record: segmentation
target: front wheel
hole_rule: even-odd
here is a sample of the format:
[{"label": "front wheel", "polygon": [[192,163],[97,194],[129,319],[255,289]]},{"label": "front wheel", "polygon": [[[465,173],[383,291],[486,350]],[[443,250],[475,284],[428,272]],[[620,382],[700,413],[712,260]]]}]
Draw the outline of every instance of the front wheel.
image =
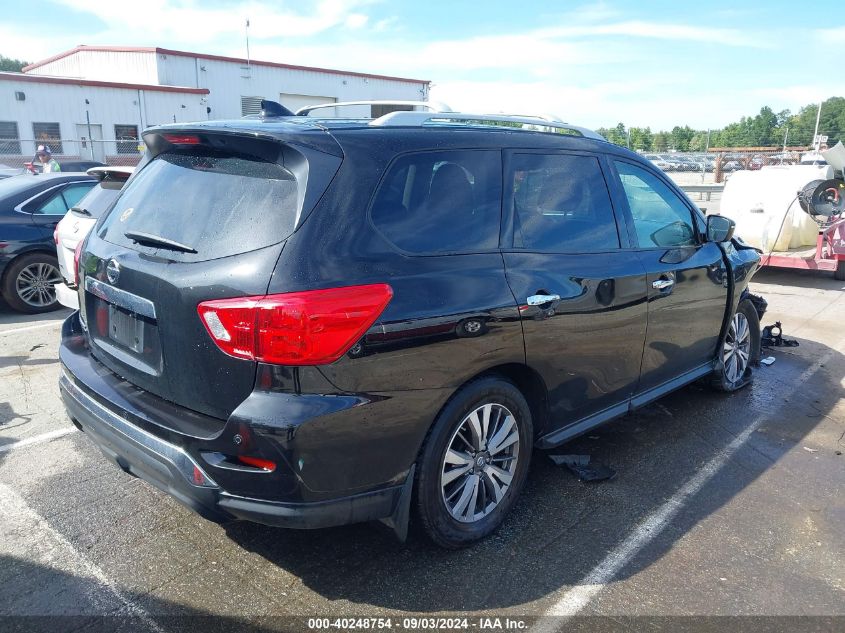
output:
[{"label": "front wheel", "polygon": [[474,381],[462,388],[445,407],[436,420],[421,456],[416,485],[417,509],[424,527],[431,539],[441,546],[452,549],[466,546],[488,535],[496,529],[513,506],[522,488],[528,471],[533,444],[533,430],[530,410],[521,392],[510,381],[491,376]]},{"label": "front wheel", "polygon": [[731,392],[750,384],[752,376],[752,365],[757,363],[760,357],[761,341],[761,335],[758,315],[753,303],[746,298],[739,305],[729,324],[728,331],[720,351],[719,365],[713,376],[712,383],[714,387],[722,391]]}]

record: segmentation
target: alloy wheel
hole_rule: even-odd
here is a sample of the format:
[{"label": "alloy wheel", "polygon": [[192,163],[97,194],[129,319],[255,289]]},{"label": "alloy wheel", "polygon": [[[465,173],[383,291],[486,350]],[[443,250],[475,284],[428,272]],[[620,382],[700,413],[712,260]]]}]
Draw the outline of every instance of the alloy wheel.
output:
[{"label": "alloy wheel", "polygon": [[27,266],[20,271],[16,279],[15,286],[17,294],[24,303],[36,308],[43,308],[51,305],[56,302],[56,293],[54,285],[62,282],[62,278],[57,267],[49,263],[43,262],[36,262]]},{"label": "alloy wheel", "polygon": [[750,329],[748,321],[744,314],[737,312],[732,319],[729,328],[723,347],[722,361],[724,365],[726,378],[731,383],[737,382],[744,374],[748,366],[751,346]]},{"label": "alloy wheel", "polygon": [[441,466],[441,484],[442,498],[450,515],[459,522],[470,523],[480,520],[491,513],[507,494],[516,471],[519,449],[519,431],[515,417],[505,406],[495,403],[485,403],[469,413],[460,423],[451,438]]}]

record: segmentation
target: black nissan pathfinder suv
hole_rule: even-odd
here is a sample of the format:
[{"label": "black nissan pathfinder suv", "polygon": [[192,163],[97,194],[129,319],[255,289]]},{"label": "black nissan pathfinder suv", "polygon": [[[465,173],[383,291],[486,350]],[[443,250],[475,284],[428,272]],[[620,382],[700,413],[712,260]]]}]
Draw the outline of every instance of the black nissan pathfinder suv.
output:
[{"label": "black nissan pathfinder suv", "polygon": [[62,327],[60,390],[71,419],[124,471],[145,479],[210,519],[240,518],[283,527],[313,528],[380,519],[404,536],[410,516],[416,516],[433,540],[446,547],[460,547],[491,533],[504,519],[523,487],[534,447],[551,448],[702,377],[728,392],[748,383],[759,346],[759,322],[746,288],[759,263],[758,253],[732,238],[732,223],[721,216],[706,217],[651,163],[581,127],[528,118],[416,111],[391,113],[374,120],[281,116],[156,127],[145,132],[146,156],[114,204],[77,252],[80,308]]}]

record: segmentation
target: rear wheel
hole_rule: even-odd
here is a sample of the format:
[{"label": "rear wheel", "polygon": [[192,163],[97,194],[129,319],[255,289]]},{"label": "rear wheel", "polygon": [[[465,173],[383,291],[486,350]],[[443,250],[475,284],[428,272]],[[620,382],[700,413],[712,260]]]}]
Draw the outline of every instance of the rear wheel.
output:
[{"label": "rear wheel", "polygon": [[722,391],[731,392],[750,384],[752,373],[752,364],[756,363],[759,358],[761,345],[759,320],[756,309],[751,301],[747,299],[741,302],[731,320],[721,350],[719,367],[713,377],[713,386]]},{"label": "rear wheel", "polygon": [[56,257],[43,253],[33,253],[18,257],[10,264],[5,276],[3,284],[3,296],[12,308],[20,312],[29,313],[36,313],[45,312],[57,309],[60,305],[56,297],[55,284],[63,283]]},{"label": "rear wheel", "polygon": [[497,377],[486,377],[470,383],[458,392],[439,415],[423,450],[416,485],[417,507],[424,528],[433,541],[446,548],[457,548],[469,545],[493,532],[501,523],[514,504],[524,484],[531,457],[533,434],[530,410],[522,394],[512,383]]}]

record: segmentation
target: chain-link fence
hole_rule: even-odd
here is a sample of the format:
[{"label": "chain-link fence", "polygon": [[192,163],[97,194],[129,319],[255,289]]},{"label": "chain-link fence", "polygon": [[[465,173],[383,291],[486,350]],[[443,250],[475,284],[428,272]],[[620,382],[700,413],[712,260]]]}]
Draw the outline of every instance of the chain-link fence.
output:
[{"label": "chain-link fence", "polygon": [[139,161],[144,150],[140,140],[133,138],[103,139],[61,139],[53,138],[31,139],[7,139],[0,139],[0,176],[27,171],[40,171],[40,163],[36,153],[40,145],[49,148],[52,158],[56,160],[64,171],[83,171],[95,164],[127,166],[135,166]]}]

